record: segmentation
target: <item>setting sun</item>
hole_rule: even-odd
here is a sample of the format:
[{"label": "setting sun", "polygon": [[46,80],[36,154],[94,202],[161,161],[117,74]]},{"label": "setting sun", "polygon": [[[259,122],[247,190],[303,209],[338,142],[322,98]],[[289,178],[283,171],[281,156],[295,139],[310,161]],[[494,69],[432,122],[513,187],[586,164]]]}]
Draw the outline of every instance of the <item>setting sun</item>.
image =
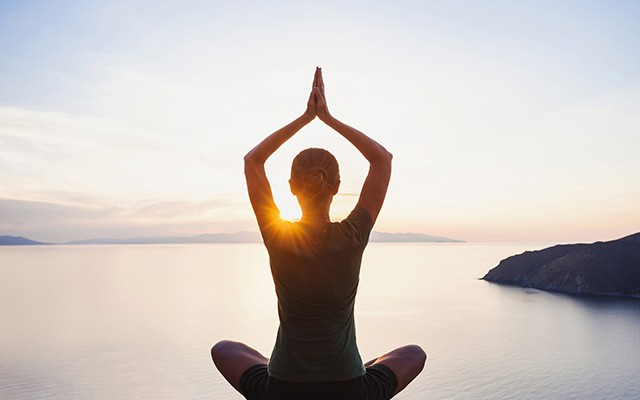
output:
[{"label": "setting sun", "polygon": [[293,200],[289,199],[288,201],[280,201],[277,205],[280,211],[280,217],[285,220],[292,221],[292,222],[300,220],[302,214],[299,205],[295,201],[295,197]]}]

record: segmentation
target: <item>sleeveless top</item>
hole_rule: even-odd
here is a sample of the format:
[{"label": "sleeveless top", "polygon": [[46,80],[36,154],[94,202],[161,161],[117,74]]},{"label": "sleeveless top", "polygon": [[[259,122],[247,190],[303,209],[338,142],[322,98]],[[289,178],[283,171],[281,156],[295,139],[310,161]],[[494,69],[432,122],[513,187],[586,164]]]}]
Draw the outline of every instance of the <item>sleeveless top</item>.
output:
[{"label": "sleeveless top", "polygon": [[261,231],[270,259],[270,265],[278,301],[278,311],[280,323],[274,348],[268,366],[268,375],[281,380],[299,382],[319,382],[351,379],[366,374],[357,346],[355,331],[354,306],[363,251],[367,244],[372,226],[372,219],[365,209],[356,207],[347,218],[340,222],[329,223],[322,231],[314,231],[301,222],[294,223],[277,218]]}]

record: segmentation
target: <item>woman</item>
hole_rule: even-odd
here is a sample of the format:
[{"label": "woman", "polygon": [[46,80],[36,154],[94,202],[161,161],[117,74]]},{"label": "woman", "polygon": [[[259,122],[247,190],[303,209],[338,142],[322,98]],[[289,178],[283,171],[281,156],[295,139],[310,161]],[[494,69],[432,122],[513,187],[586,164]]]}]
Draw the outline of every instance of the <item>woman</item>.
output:
[{"label": "woman", "polygon": [[[356,343],[354,317],[354,304],[362,255],[371,230],[383,204],[390,178],[392,155],[382,146],[359,131],[337,120],[328,112],[321,69],[317,68],[306,110],[303,115],[266,138],[245,156],[245,173],[250,200],[268,253],[277,296],[280,324],[275,345],[270,359],[244,344],[230,341],[219,342],[211,350],[213,362],[229,383],[248,399],[306,400],[311,399],[389,399],[406,387],[421,371],[426,360],[425,352],[417,345],[404,346],[363,364]],[[329,216],[330,205],[340,183],[338,165],[331,153],[321,149],[306,149],[293,160],[290,182],[291,191],[297,198],[302,210],[301,221],[294,223],[281,219],[264,168],[265,161],[283,144],[316,116],[352,143],[371,164],[356,206],[349,216],[341,222],[331,222]]]}]

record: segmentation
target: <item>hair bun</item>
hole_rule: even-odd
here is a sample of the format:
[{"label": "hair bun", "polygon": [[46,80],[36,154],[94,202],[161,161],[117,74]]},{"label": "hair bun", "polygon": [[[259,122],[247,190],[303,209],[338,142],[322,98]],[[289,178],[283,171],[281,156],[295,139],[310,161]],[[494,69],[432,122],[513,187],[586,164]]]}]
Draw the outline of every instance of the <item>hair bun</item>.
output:
[{"label": "hair bun", "polygon": [[299,190],[296,196],[299,195],[307,200],[313,200],[322,199],[333,196],[340,179],[338,164],[334,156],[326,150],[318,148],[310,148],[300,152],[293,160],[291,170],[291,181],[294,182]]}]

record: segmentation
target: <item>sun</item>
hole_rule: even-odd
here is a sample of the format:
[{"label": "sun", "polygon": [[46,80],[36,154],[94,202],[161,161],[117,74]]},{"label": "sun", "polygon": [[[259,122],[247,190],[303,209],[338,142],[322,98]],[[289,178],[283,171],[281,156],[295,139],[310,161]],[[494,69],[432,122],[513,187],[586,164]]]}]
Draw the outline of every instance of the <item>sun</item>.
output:
[{"label": "sun", "polygon": [[272,186],[272,193],[274,201],[280,212],[280,218],[293,222],[300,220],[302,213],[296,198],[291,192],[288,182],[275,182]]},{"label": "sun", "polygon": [[301,210],[295,198],[292,197],[285,200],[285,199],[279,201],[277,205],[280,212],[280,217],[285,220],[292,221],[299,221],[302,215]]}]

